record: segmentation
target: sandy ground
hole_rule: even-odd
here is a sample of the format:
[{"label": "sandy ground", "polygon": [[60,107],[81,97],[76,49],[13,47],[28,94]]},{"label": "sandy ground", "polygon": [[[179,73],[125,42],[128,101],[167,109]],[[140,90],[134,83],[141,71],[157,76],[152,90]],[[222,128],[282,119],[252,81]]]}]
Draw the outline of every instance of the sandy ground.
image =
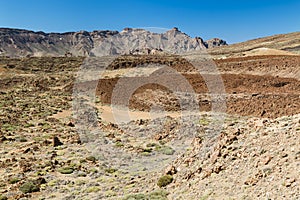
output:
[{"label": "sandy ground", "polygon": [[256,48],[258,49],[254,49],[249,51],[245,51],[243,54],[243,56],[259,56],[276,55],[285,55],[287,56],[292,55],[290,56],[295,55],[293,56],[297,55],[297,54],[287,51],[275,49],[267,48]]},{"label": "sandy ground", "polygon": [[152,120],[169,116],[169,117],[176,118],[183,116],[195,114],[201,114],[198,112],[193,113],[171,112],[161,112],[153,111],[155,112],[136,111],[121,109],[116,106],[112,106],[105,105],[97,107],[99,109],[100,117],[103,121],[112,123],[116,123],[116,121],[119,123],[127,123],[131,121],[135,121],[141,119],[145,120],[148,119],[152,119]]}]

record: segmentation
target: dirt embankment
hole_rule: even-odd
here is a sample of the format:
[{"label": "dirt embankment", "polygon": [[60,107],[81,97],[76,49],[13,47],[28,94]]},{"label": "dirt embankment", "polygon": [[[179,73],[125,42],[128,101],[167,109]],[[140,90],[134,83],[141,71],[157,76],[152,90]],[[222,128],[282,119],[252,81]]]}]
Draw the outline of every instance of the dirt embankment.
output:
[{"label": "dirt embankment", "polygon": [[[215,60],[216,65],[221,73],[221,77],[224,84],[227,97],[227,112],[231,114],[246,115],[262,117],[277,117],[299,113],[300,109],[299,99],[300,91],[300,82],[297,78],[297,74],[299,70],[300,56],[295,56],[269,55],[267,56],[256,56]],[[109,69],[116,70],[135,67],[139,65],[153,63],[164,64],[173,68],[179,73],[184,76],[184,80],[175,83],[178,85],[185,85],[187,80],[189,84],[199,96],[199,105],[201,111],[207,111],[211,110],[211,102],[209,97],[209,93],[214,91],[209,91],[207,85],[209,80],[214,81],[218,75],[206,74],[200,75],[194,67],[186,60],[177,56],[171,56],[163,58],[157,57],[139,57],[129,56],[127,57],[122,57],[112,63]],[[180,104],[176,96],[171,89],[158,84],[147,84],[137,88],[130,99],[129,108],[145,111],[149,111],[153,105],[163,106],[166,111],[176,111],[180,110]],[[106,104],[110,104],[112,95],[116,85],[120,81],[119,77],[98,80],[97,95],[100,96],[102,102]],[[140,81],[141,83],[145,77],[122,77],[121,80],[127,83],[135,84]],[[169,80],[173,73],[159,75],[159,80]],[[126,98],[128,97],[118,93],[118,99]]]},{"label": "dirt embankment", "polygon": [[[276,117],[295,114],[300,112],[299,96],[300,92],[300,81],[290,78],[276,78],[269,76],[245,75],[227,74],[223,74],[222,77],[227,95],[228,95],[227,100],[228,113],[232,114],[260,116]],[[151,107],[157,104],[163,105],[167,111],[176,111],[180,110],[180,105],[176,96],[172,91],[162,86],[155,84],[148,84],[137,89],[130,100],[130,108],[145,111],[149,111]],[[199,96],[200,108],[203,111],[209,111],[211,108],[211,103],[209,97],[203,99],[203,95],[210,93],[202,76],[194,74],[185,74],[186,78]],[[99,81],[97,92],[103,103],[110,104],[112,93],[120,78],[114,78],[112,79],[103,79]],[[128,82],[136,82],[139,78],[124,78]],[[118,98],[127,98],[124,96],[118,96]]]},{"label": "dirt embankment", "polygon": [[233,58],[221,59],[215,60],[216,66],[217,64],[219,70],[223,73],[241,73],[248,74],[263,75],[278,76],[283,77],[300,79],[300,56],[275,55],[263,55],[259,56],[255,56],[243,57]]}]

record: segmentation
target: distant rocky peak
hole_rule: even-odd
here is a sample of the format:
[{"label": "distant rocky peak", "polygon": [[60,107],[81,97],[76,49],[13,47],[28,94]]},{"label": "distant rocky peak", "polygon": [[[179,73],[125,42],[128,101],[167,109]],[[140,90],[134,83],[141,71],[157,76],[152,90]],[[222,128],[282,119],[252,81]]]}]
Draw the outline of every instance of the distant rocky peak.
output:
[{"label": "distant rocky peak", "polygon": [[166,32],[167,33],[181,33],[181,31],[176,27],[175,27],[171,29]]},{"label": "distant rocky peak", "polygon": [[152,54],[171,53],[179,54],[190,51],[199,50],[216,47],[217,46],[227,45],[225,41],[217,38],[212,39],[204,42],[201,37],[192,38],[183,32],[182,32],[176,27],[175,27],[163,33],[155,33],[144,29],[128,28],[124,28],[121,32],[108,30],[97,30],[90,32],[82,30],[77,32],[55,33],[36,32],[27,30],[18,29],[0,28],[0,55],[13,56],[11,57],[28,56],[63,56],[70,52],[73,56],[99,56],[108,55],[137,54]]},{"label": "distant rocky peak", "polygon": [[142,33],[146,33],[146,32],[150,33],[150,32],[144,29],[132,28],[125,28],[119,33],[122,34],[129,34],[136,33],[134,34]]},{"label": "distant rocky peak", "polygon": [[123,33],[127,33],[132,31],[134,29],[130,28],[127,27],[125,28],[120,32]]},{"label": "distant rocky peak", "polygon": [[213,48],[219,46],[223,46],[227,45],[227,42],[221,39],[217,38],[215,38],[205,41],[205,44],[207,48]]}]

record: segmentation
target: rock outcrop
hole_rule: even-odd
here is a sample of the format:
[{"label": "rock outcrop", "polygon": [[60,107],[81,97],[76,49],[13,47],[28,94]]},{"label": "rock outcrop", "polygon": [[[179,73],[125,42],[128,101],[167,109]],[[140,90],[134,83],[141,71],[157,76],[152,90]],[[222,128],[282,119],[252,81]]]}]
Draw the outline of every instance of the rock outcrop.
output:
[{"label": "rock outcrop", "polygon": [[205,44],[207,48],[213,48],[219,46],[223,46],[227,45],[226,41],[223,40],[218,38],[215,38],[205,41]]}]

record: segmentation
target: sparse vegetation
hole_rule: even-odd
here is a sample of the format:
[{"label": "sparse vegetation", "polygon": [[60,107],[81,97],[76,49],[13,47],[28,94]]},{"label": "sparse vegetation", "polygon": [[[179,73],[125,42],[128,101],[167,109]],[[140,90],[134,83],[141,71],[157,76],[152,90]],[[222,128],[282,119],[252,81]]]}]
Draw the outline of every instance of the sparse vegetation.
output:
[{"label": "sparse vegetation", "polygon": [[142,194],[133,194],[129,195],[123,198],[123,200],[147,200],[147,199],[146,195]]},{"label": "sparse vegetation", "polygon": [[158,190],[153,192],[149,194],[149,199],[154,200],[167,200],[168,198],[167,199],[168,192],[164,190],[160,189],[162,190]]},{"label": "sparse vegetation", "polygon": [[167,198],[168,192],[167,192],[164,190],[159,190],[152,192],[148,194],[132,194],[127,196],[122,199],[123,200],[167,200]]},{"label": "sparse vegetation", "polygon": [[156,146],[156,150],[161,153],[167,155],[173,155],[175,152],[175,150],[168,146]]}]

